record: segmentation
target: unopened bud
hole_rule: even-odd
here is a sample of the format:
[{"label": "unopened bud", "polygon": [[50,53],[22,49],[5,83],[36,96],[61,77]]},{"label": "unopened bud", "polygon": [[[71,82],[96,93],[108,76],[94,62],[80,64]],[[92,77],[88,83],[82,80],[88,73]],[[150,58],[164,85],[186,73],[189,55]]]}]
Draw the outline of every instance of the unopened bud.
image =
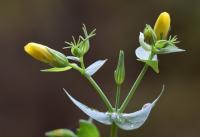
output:
[{"label": "unopened bud", "polygon": [[145,42],[151,45],[152,45],[154,42],[155,44],[156,38],[157,40],[156,35],[154,31],[151,27],[150,25],[146,25],[145,29],[144,30],[144,34]]},{"label": "unopened bud", "polygon": [[117,67],[114,73],[114,75],[115,81],[117,85],[121,85],[124,81],[125,77],[125,71],[124,56],[124,52],[121,50],[119,54],[119,57]]},{"label": "unopened bud", "polygon": [[167,39],[168,34],[170,27],[170,15],[166,12],[162,12],[159,16],[155,24],[154,28],[155,34],[156,32],[157,38],[158,40],[163,39]]},{"label": "unopened bud", "polygon": [[44,63],[46,63],[53,67],[66,67],[68,65],[68,61],[65,55],[61,53],[46,46],[36,43],[30,42],[32,43],[28,43],[24,48],[25,51],[34,58]]},{"label": "unopened bud", "polygon": [[73,55],[77,57],[79,57],[83,56],[83,54],[81,50],[78,46],[73,46],[71,49],[72,56]]},{"label": "unopened bud", "polygon": [[87,53],[89,49],[90,45],[89,47],[89,39],[84,41],[83,41],[80,46],[80,49],[83,55]]}]

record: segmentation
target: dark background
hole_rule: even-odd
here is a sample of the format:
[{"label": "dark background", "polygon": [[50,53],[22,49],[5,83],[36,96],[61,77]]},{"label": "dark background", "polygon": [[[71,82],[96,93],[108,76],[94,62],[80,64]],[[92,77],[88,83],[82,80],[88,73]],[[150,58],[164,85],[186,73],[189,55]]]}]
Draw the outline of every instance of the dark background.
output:
[{"label": "dark background", "polygon": [[[187,52],[176,54],[172,54],[159,57],[160,63],[160,72],[157,76],[150,68],[146,76],[138,90],[133,101],[129,104],[128,113],[140,108],[145,103],[154,99],[159,93],[163,83],[166,85],[166,90],[159,102],[152,112],[144,126],[137,130],[127,132],[120,130],[118,137],[200,137],[200,96],[199,85],[200,80],[199,76],[200,66],[200,43],[200,1],[198,0],[130,0],[23,0],[0,0],[0,54],[1,58],[0,77],[0,137],[43,137],[45,132],[57,128],[67,128],[74,129],[78,127],[78,120],[81,118],[88,119],[85,115],[71,103],[62,90],[63,87],[70,91],[72,95],[89,106],[105,111],[105,106],[100,100],[96,93],[86,79],[82,78],[80,74],[73,70],[68,72],[60,73],[40,73],[40,69],[48,68],[48,66],[33,59],[25,53],[23,49],[24,45],[31,41],[41,43],[60,51],[66,52],[61,48],[65,46],[64,41],[71,41],[71,35],[77,36],[82,33],[81,27],[84,22],[89,30],[97,28],[97,36],[91,40],[92,47],[86,57],[86,64],[88,65],[98,59],[108,59],[108,61],[101,70],[94,75],[94,78],[104,90],[109,99],[114,103],[115,86],[113,79],[113,71],[117,62],[118,53],[121,48],[125,51],[126,65],[126,80],[123,86],[122,97],[124,98],[140,71],[143,64],[136,61],[134,51],[138,45],[138,36],[140,31],[142,31],[146,23],[153,25],[158,15],[163,11],[167,11],[171,14],[172,22],[172,35],[177,35],[181,43],[177,46],[187,50]],[[110,128],[95,122],[100,129],[102,137],[108,137]]]}]

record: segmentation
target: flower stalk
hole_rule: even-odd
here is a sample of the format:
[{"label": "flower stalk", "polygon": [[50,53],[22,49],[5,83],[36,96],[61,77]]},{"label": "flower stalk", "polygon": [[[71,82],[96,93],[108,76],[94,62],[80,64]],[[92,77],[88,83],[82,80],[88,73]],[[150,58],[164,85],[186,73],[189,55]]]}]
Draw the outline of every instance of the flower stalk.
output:
[{"label": "flower stalk", "polygon": [[113,112],[113,108],[111,104],[108,99],[104,93],[98,85],[94,80],[92,77],[85,75],[85,76],[92,85],[96,90],[98,94],[106,106],[109,112]]}]

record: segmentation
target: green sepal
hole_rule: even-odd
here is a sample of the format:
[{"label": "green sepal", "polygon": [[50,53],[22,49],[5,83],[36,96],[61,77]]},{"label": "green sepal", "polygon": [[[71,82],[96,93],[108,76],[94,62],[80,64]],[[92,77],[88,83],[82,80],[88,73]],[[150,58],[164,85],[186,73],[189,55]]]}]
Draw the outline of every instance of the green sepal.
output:
[{"label": "green sepal", "polygon": [[97,128],[94,124],[89,121],[84,120],[80,120],[79,123],[80,123],[80,127],[77,131],[77,137],[100,137],[100,136],[99,132]]},{"label": "green sepal", "polygon": [[150,25],[146,24],[144,31],[144,41],[150,45],[151,45],[156,42],[157,38],[157,37],[153,29],[152,29]]},{"label": "green sepal", "polygon": [[45,133],[45,136],[50,137],[77,137],[71,130],[67,129],[56,129]]},{"label": "green sepal", "polygon": [[159,73],[159,69],[158,62],[157,60],[147,60],[137,59],[137,60],[145,63],[151,67],[156,73]]},{"label": "green sepal", "polygon": [[47,47],[47,49],[49,52],[50,54],[51,52],[52,57],[53,55],[54,60],[53,64],[49,64],[54,67],[59,67],[57,68],[62,67],[66,67],[68,64],[68,60],[66,56],[60,52],[53,49]]},{"label": "green sepal", "polygon": [[55,68],[57,67],[47,69],[41,70],[39,71],[46,72],[63,72],[71,69],[73,67],[70,66],[66,66],[68,67],[59,68]]}]

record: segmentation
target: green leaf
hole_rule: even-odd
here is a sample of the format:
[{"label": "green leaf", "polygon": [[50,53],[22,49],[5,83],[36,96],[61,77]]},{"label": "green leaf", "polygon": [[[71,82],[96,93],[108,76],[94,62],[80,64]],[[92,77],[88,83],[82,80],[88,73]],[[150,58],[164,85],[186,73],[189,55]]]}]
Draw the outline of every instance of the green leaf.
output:
[{"label": "green leaf", "polygon": [[55,68],[46,69],[40,71],[44,72],[61,72],[66,71],[71,69],[73,67],[68,66],[67,67],[59,68],[53,67]]},{"label": "green leaf", "polygon": [[99,132],[96,126],[92,123],[88,121],[82,120],[80,120],[80,127],[77,131],[77,137],[100,137]]},{"label": "green leaf", "polygon": [[143,60],[139,59],[137,60],[145,63],[151,67],[156,73],[159,73],[158,61],[152,60]]},{"label": "green leaf", "polygon": [[100,136],[99,132],[97,128],[94,124],[89,121],[84,120],[80,120],[79,122],[80,124],[80,128],[78,129],[77,130],[75,135],[71,130],[67,129],[58,129],[47,132],[44,134],[48,137],[100,137]]},{"label": "green leaf", "polygon": [[65,129],[56,129],[45,133],[45,136],[50,137],[77,137],[71,130]]}]

